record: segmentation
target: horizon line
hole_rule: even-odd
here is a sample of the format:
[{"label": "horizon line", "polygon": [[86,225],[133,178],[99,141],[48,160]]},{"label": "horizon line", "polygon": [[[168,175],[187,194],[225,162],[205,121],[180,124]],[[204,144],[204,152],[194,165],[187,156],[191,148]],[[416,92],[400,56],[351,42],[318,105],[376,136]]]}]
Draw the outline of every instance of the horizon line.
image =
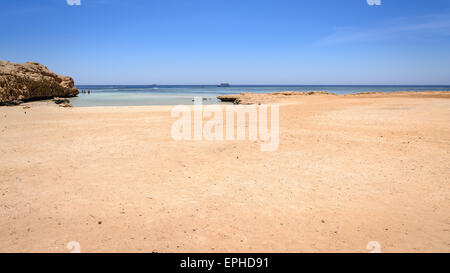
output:
[{"label": "horizon line", "polygon": [[[352,86],[357,86],[355,87],[364,86],[378,86],[383,87],[398,86],[417,87],[424,86],[422,87],[435,86],[441,86],[450,87],[450,83],[447,84],[230,84],[229,88],[230,87],[249,86],[259,86],[263,87],[272,86],[276,87],[281,86],[291,87],[308,86],[345,86],[343,87]],[[214,87],[218,87],[217,84],[75,84],[75,86],[201,86]],[[223,88],[228,88],[226,87],[220,87]]]},{"label": "horizon line", "polygon": [[231,84],[227,87],[217,86],[217,84],[75,84],[75,86],[197,86],[225,88],[236,87],[298,87],[315,86],[350,87],[384,87],[396,87],[394,86],[403,87],[450,87],[450,84]]}]

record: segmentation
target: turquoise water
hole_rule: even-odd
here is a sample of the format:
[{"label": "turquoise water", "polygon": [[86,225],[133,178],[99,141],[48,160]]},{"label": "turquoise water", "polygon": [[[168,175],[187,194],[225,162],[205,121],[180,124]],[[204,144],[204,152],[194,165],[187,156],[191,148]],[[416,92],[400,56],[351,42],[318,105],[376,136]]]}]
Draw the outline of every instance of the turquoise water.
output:
[{"label": "turquoise water", "polygon": [[204,97],[204,104],[221,103],[216,97],[219,95],[232,94],[236,94],[244,92],[261,93],[284,91],[299,91],[303,92],[314,91],[325,91],[338,94],[343,94],[363,92],[384,92],[407,91],[450,91],[450,86],[328,86],[311,85],[293,86],[282,85],[280,86],[250,86],[246,85],[225,87],[209,86],[183,86],[177,85],[155,86],[110,86],[106,85],[86,86],[80,85],[78,90],[90,90],[92,94],[84,94],[80,93],[77,98],[71,98],[72,105],[76,107],[101,106],[127,106],[150,105],[177,105],[182,104],[186,105],[193,104],[193,97]]}]

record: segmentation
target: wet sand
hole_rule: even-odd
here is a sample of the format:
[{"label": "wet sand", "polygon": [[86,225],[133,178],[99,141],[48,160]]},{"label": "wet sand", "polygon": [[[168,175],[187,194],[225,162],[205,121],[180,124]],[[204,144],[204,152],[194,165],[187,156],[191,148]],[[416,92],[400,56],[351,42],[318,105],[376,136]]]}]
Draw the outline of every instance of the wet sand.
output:
[{"label": "wet sand", "polygon": [[70,252],[66,247],[70,241],[80,242],[81,252],[367,252],[366,245],[377,240],[383,252],[450,252],[450,96],[446,94],[367,94],[342,96],[319,94],[308,96],[284,96],[275,100],[280,102],[280,145],[276,152],[261,152],[259,141],[174,141],[169,133],[175,119],[170,116],[171,106],[61,108],[51,103],[33,102],[28,110],[21,106],[0,108],[0,252]]}]

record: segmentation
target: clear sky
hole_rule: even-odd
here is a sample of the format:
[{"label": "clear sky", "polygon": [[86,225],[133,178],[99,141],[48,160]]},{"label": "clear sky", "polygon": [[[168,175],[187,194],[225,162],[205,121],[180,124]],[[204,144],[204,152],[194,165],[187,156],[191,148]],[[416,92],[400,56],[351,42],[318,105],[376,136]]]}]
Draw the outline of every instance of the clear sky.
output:
[{"label": "clear sky", "polygon": [[223,82],[234,84],[450,84],[450,0],[381,0],[381,6],[369,6],[366,0],[109,0],[81,0],[81,5],[68,5],[80,0],[0,0],[0,59],[15,62],[33,61],[42,63],[57,73],[72,76],[77,84],[211,84]]}]

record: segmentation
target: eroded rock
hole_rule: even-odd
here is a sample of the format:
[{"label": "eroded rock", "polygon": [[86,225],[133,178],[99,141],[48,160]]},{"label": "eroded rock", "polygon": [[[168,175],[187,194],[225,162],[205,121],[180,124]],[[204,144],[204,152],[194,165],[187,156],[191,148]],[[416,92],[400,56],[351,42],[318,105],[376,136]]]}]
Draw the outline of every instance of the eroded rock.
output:
[{"label": "eroded rock", "polygon": [[79,93],[78,89],[74,86],[74,82],[71,77],[58,75],[52,72],[46,67],[38,63],[29,62],[21,64],[4,61],[0,61],[0,104],[4,105],[18,101],[40,99],[47,99],[57,97],[71,97],[75,96]]},{"label": "eroded rock", "polygon": [[0,106],[15,106],[19,105],[23,103],[23,101],[19,100],[11,100],[13,101],[1,102],[0,101]]},{"label": "eroded rock", "polygon": [[70,100],[66,98],[55,98],[51,100],[56,104],[66,104],[70,103]]}]

